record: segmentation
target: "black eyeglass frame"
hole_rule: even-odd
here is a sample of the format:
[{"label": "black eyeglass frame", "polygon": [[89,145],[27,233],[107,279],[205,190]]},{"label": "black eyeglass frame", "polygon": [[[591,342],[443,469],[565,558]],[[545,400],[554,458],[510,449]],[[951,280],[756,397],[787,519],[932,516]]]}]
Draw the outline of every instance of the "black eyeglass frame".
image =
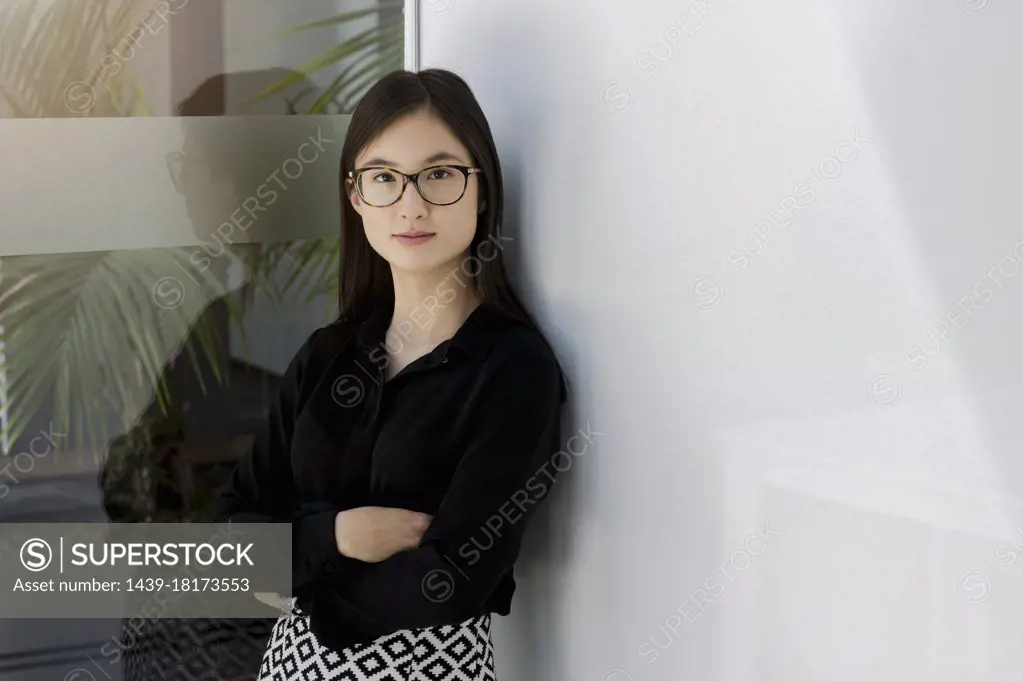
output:
[{"label": "black eyeglass frame", "polygon": [[[473,174],[483,173],[481,168],[462,165],[442,164],[424,168],[415,173],[407,174],[393,168],[382,166],[371,166],[349,171],[348,175],[353,181],[360,198],[372,207],[385,207],[393,205],[401,199],[410,181],[414,184],[421,197],[427,202],[433,205],[443,206],[455,204],[463,198],[468,186],[469,176]],[[438,168],[458,170],[462,174],[464,182],[462,191],[458,197],[452,201],[445,203],[438,203],[427,199],[418,183],[419,175]],[[363,194],[359,179],[363,173],[372,170],[386,170],[402,177],[402,186],[396,199],[388,204],[379,205],[370,203]]]}]

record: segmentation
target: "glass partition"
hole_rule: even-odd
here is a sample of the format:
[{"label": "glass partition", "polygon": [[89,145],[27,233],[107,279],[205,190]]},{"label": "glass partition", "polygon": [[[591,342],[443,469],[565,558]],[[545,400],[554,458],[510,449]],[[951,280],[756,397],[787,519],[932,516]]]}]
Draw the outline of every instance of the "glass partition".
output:
[{"label": "glass partition", "polygon": [[[208,518],[210,496],[251,441],[290,358],[310,332],[335,318],[340,220],[338,161],[349,114],[371,83],[405,64],[406,22],[404,2],[361,0],[75,0],[0,0],[0,522],[126,522],[201,521]],[[0,620],[0,679],[201,678],[254,677],[266,629],[264,622],[202,622],[185,631],[165,627],[147,632],[151,659],[138,661],[115,644],[121,623],[105,620]],[[212,660],[198,651],[210,637],[226,636],[240,643]],[[177,659],[186,639],[195,649],[190,660]]]}]

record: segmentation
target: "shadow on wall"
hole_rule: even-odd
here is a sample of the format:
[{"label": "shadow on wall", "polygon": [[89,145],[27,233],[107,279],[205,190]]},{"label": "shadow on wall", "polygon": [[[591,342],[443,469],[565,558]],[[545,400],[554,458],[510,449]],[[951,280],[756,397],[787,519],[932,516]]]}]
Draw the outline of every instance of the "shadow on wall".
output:
[{"label": "shadow on wall", "polygon": [[[528,280],[523,263],[537,252],[543,226],[524,201],[525,177],[535,160],[546,156],[544,108],[536,103],[560,86],[555,80],[543,80],[553,74],[539,63],[551,53],[578,52],[566,42],[583,38],[571,33],[554,34],[540,16],[527,12],[514,12],[494,19],[487,25],[474,24],[479,52],[465,55],[460,62],[473,65],[461,74],[472,84],[491,120],[501,157],[506,196],[504,233],[514,238],[508,247],[509,271],[550,341],[569,378],[569,400],[565,406],[561,430],[561,450],[568,450],[568,439],[586,430],[589,423],[598,432],[601,426],[579,410],[585,407],[574,366],[592,366],[585,344],[574,342],[570,330],[585,328],[581,311],[568,308],[555,291],[545,290],[541,283]],[[563,624],[558,618],[567,588],[568,572],[562,567],[571,563],[578,510],[586,493],[580,482],[591,477],[584,469],[596,465],[602,442],[590,443],[573,439],[574,454],[584,447],[589,450],[575,456],[557,455],[558,481],[530,523],[515,570],[516,593],[510,618],[495,618],[498,677],[530,679],[571,679],[570,670],[561,668],[563,657],[557,653]],[[534,48],[523,55],[517,36],[531,35]],[[518,54],[531,63],[501,58],[508,54]],[[522,78],[523,71],[537,77]],[[539,471],[536,480],[546,480]],[[576,170],[585,175],[585,167]]]}]

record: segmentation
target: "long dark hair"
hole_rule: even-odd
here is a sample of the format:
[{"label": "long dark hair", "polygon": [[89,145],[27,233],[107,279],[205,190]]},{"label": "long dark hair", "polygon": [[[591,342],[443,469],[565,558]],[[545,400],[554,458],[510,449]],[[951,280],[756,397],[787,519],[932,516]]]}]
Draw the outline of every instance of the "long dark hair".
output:
[{"label": "long dark hair", "polygon": [[[485,202],[484,210],[478,215],[477,228],[469,248],[470,253],[479,253],[481,244],[489,240],[500,243],[504,198],[500,161],[488,122],[471,89],[461,77],[445,69],[427,69],[416,72],[403,70],[390,73],[375,84],[363,97],[354,112],[346,133],[340,161],[340,190],[342,217],[339,274],[339,322],[357,323],[370,316],[379,305],[394,305],[394,293],[389,264],[373,250],[366,237],[361,218],[348,200],[345,183],[358,155],[398,118],[425,110],[439,117],[469,151],[476,166],[480,168],[480,196]],[[485,252],[496,252],[496,257],[478,258],[475,275],[465,273],[474,283],[482,304],[518,320],[544,336],[537,323],[520,300],[508,278],[502,249],[490,245]]]}]

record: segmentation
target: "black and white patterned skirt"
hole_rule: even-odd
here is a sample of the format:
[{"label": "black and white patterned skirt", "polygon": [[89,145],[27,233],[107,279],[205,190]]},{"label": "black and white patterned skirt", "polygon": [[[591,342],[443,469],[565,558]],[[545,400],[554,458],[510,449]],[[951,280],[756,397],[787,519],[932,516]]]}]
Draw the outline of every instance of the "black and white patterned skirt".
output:
[{"label": "black and white patterned skirt", "polygon": [[490,634],[490,613],[469,619],[457,625],[404,630],[378,638],[371,643],[360,644],[338,651],[323,647],[310,629],[308,615],[296,608],[278,618],[260,667],[259,681],[496,681],[493,646]]}]

